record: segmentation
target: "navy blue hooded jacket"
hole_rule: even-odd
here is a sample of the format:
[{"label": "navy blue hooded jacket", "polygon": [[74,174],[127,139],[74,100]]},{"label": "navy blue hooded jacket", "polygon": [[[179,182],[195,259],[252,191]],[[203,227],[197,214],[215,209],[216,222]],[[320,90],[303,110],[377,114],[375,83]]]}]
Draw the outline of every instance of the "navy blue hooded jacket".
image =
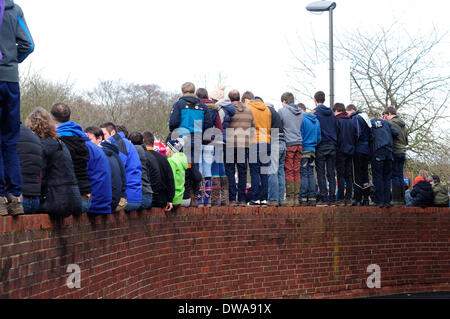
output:
[{"label": "navy blue hooded jacket", "polygon": [[321,131],[322,139],[321,144],[333,144],[337,146],[336,120],[334,113],[331,109],[322,104],[316,107],[314,115],[319,119]]},{"label": "navy blue hooded jacket", "polygon": [[378,150],[384,148],[391,152],[393,151],[393,137],[399,134],[398,130],[389,122],[384,120],[378,119],[371,119],[372,127],[372,131],[371,152],[374,156]]},{"label": "navy blue hooded jacket", "polygon": [[337,152],[347,155],[352,156],[354,155],[356,148],[357,134],[357,130],[354,121],[351,120],[347,112],[341,113],[336,116],[337,131],[337,137],[338,143]]},{"label": "navy blue hooded jacket", "polygon": [[413,206],[415,206],[425,208],[433,205],[434,196],[431,184],[429,182],[422,180],[417,183],[413,188],[410,194],[413,200]]},{"label": "navy blue hooded jacket", "polygon": [[355,111],[350,117],[354,123],[355,127],[356,126],[358,138],[356,144],[356,153],[364,154],[367,155],[370,153],[369,144],[371,137],[371,129],[367,123],[361,115],[363,113],[360,111]]},{"label": "navy blue hooded jacket", "polygon": [[115,135],[109,139],[109,140],[119,148],[119,155],[122,160],[125,167],[127,180],[127,201],[130,203],[142,203],[142,165],[137,151],[133,144],[126,138],[123,132],[120,132]]},{"label": "navy blue hooded jacket", "polygon": [[169,124],[169,128],[170,132],[171,132],[178,128],[183,128],[188,130],[191,135],[195,133],[202,133],[204,129],[204,124],[205,114],[207,110],[206,105],[201,102],[197,97],[193,96],[182,96],[174,105],[170,117]]},{"label": "navy blue hooded jacket", "polygon": [[112,195],[111,210],[114,211],[118,205],[121,198],[126,198],[126,184],[127,186],[126,173],[125,168],[122,161],[119,156],[119,150],[117,146],[108,141],[103,141],[100,145],[104,152],[107,157],[111,170],[111,179]]}]

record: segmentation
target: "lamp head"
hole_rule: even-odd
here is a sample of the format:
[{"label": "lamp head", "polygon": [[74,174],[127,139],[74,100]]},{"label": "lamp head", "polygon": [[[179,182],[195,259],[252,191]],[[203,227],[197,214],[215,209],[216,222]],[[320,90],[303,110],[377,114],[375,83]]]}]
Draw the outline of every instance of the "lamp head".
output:
[{"label": "lamp head", "polygon": [[305,8],[309,11],[314,12],[321,12],[328,11],[332,10],[336,8],[336,3],[331,1],[317,1],[312,3],[311,3]]}]

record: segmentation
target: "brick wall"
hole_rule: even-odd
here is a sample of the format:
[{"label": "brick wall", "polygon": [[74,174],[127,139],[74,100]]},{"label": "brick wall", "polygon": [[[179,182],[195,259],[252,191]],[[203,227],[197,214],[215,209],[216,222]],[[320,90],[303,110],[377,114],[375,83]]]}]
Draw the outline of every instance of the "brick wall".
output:
[{"label": "brick wall", "polygon": [[[348,298],[412,292],[450,291],[450,209],[394,208],[390,209],[331,207],[327,208],[243,208],[183,209],[176,214],[166,214],[157,208],[147,212],[91,217],[66,218],[63,222],[53,221],[46,215],[40,215],[0,218],[0,298]],[[377,264],[381,269],[381,289],[367,289],[367,266]],[[66,281],[71,274],[66,272],[69,264],[78,264],[81,270],[81,288],[68,289]]]}]

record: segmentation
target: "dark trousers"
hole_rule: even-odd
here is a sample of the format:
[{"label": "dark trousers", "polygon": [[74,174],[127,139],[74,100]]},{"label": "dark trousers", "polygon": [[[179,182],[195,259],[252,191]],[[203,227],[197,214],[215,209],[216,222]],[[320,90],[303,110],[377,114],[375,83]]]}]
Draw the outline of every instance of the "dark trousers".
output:
[{"label": "dark trousers", "polygon": [[314,151],[304,151],[303,156],[301,160],[300,173],[301,171],[301,184],[299,196],[300,203],[303,199],[312,200],[316,200],[316,186],[314,173],[313,169],[315,157]]},{"label": "dark trousers", "polygon": [[[226,149],[224,158],[225,160],[225,168],[226,174],[228,178],[229,184],[229,201],[232,202],[238,201],[239,202],[246,202],[245,193],[247,181],[247,168],[249,156],[249,148],[232,148],[230,149]],[[236,183],[235,173],[237,168],[238,174],[238,183]]]},{"label": "dark trousers", "polygon": [[252,200],[255,201],[259,200],[263,201],[268,199],[268,186],[269,170],[271,162],[270,159],[270,155],[271,145],[268,143],[260,143],[256,144],[251,144],[249,152],[249,161],[251,181],[252,195]]},{"label": "dark trousers", "polygon": [[353,161],[352,156],[343,154],[338,152],[336,159],[336,167],[338,187],[338,200],[352,200],[353,179],[352,172],[353,168],[352,163]]},{"label": "dark trousers", "polygon": [[401,186],[403,189],[404,183],[404,167],[406,158],[406,154],[394,154],[393,156],[392,177],[392,186]]},{"label": "dark trousers", "polygon": [[374,202],[378,204],[386,204],[390,203],[391,199],[391,190],[392,164],[392,153],[386,149],[382,148],[382,149],[376,151],[372,159],[371,165],[372,167],[373,182],[375,187]]},{"label": "dark trousers", "polygon": [[17,144],[20,133],[20,91],[18,83],[0,81],[0,143],[1,147],[0,158],[0,197],[6,196],[10,194],[17,196],[21,195],[22,184],[22,180],[20,163],[17,151]]},{"label": "dark trousers", "polygon": [[[317,177],[319,188],[319,201],[327,201],[334,202],[336,197],[335,195],[336,191],[335,169],[336,161],[336,146],[333,144],[320,144],[316,149],[316,161],[315,159]],[[327,189],[327,185],[325,177],[325,168],[326,170],[326,175],[329,185],[329,189]]]},{"label": "dark trousers", "polygon": [[363,199],[368,200],[370,192],[369,183],[368,165],[369,161],[369,155],[360,153],[355,153],[353,160],[354,172],[354,198],[357,202],[361,202]]}]

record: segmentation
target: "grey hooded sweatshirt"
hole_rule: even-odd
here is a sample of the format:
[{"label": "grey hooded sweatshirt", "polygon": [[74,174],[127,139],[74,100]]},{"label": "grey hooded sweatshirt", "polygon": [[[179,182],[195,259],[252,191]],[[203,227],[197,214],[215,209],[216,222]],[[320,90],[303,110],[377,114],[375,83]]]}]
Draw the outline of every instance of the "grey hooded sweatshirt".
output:
[{"label": "grey hooded sweatshirt", "polygon": [[284,135],[287,147],[294,146],[302,145],[302,136],[301,132],[302,122],[303,118],[301,109],[294,104],[289,104],[279,110],[278,112],[281,118],[283,125],[284,131]]},{"label": "grey hooded sweatshirt", "polygon": [[5,0],[5,9],[2,26],[0,32],[0,49],[4,58],[0,62],[0,81],[7,82],[19,82],[18,63],[23,62],[34,49],[34,43],[26,23],[22,10],[18,5],[14,4],[13,0]]}]

